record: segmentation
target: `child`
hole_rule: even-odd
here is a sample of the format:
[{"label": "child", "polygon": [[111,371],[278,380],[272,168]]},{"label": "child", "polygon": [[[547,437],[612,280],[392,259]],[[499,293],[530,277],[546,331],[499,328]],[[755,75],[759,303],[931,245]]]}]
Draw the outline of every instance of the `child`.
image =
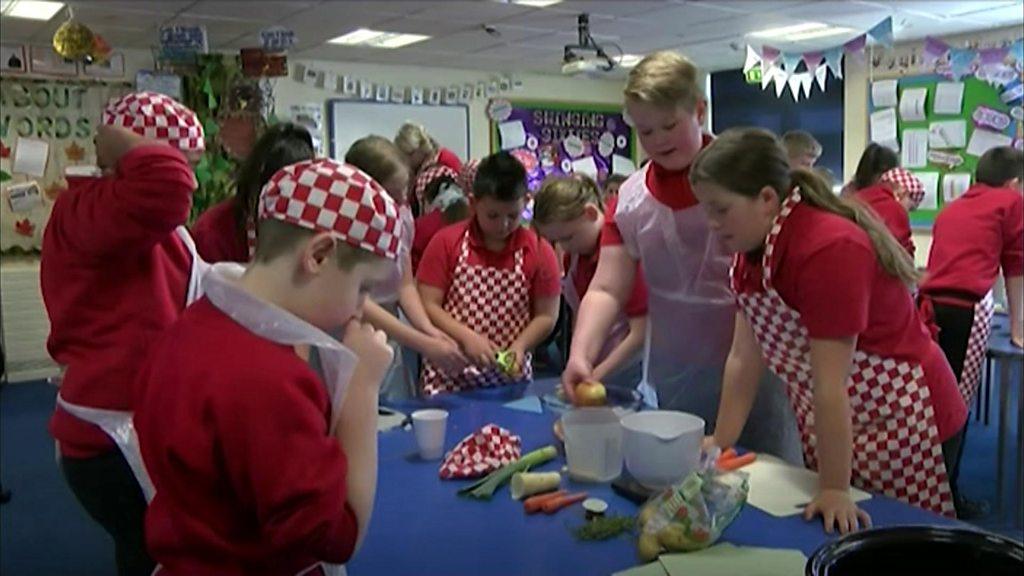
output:
[{"label": "child", "polygon": [[871,143],[863,152],[856,169],[854,179],[843,187],[842,196],[847,197],[851,196],[857,191],[875,185],[886,172],[899,166],[899,157],[895,151],[875,143]]},{"label": "child", "polygon": [[[551,331],[557,318],[560,292],[558,266],[552,247],[534,232],[519,225],[526,194],[526,172],[522,165],[506,151],[491,155],[480,162],[473,185],[472,219],[442,229],[428,245],[417,273],[420,292],[431,320],[460,344],[469,361],[474,364],[456,375],[446,374],[429,361],[424,364],[422,382],[424,393],[430,395],[476,387],[504,385],[533,377],[529,352]],[[512,373],[499,371],[496,360],[498,351],[513,352]]]},{"label": "child", "polygon": [[446,166],[457,173],[461,170],[462,164],[458,157],[449,149],[441,147],[435,139],[429,134],[423,125],[407,122],[401,126],[395,138],[394,142],[406,156],[413,175],[413,183],[412,206],[416,216],[422,215],[426,210],[424,198],[424,192],[429,181],[428,170],[433,167],[440,166]]},{"label": "child", "polygon": [[821,514],[827,533],[836,525],[842,534],[871,523],[869,516],[849,499],[850,483],[941,514],[954,514],[946,471],[957,469],[957,444],[961,440],[967,411],[947,362],[917,313],[907,286],[917,278],[911,259],[864,208],[838,200],[817,176],[806,169],[790,169],[785,151],[771,132],[752,128],[726,131],[695,160],[689,179],[715,231],[736,255],[731,276],[739,307],[735,334],[725,372],[717,426],[711,443],[721,447],[732,446],[738,438],[757,389],[757,379],[766,366],[785,381],[800,425],[806,466],[819,472],[819,491],[804,510],[806,519]]},{"label": "child", "polygon": [[610,199],[618,197],[618,193],[622,183],[626,181],[627,177],[620,174],[611,174],[606,178],[602,195],[603,200],[606,202]]},{"label": "child", "polygon": [[[907,195],[908,190],[914,187],[913,182],[918,180],[907,171],[899,167],[895,167],[887,170],[876,179],[874,183],[859,189],[853,194],[853,198],[869,208],[913,259],[916,251],[912,236],[908,211],[899,198],[900,195]],[[917,182],[923,194],[923,185]]]},{"label": "child", "polygon": [[[920,287],[920,304],[925,315],[933,317],[939,329],[938,341],[959,381],[959,387],[965,401],[970,404],[977,389],[991,328],[993,305],[991,291],[1002,268],[1009,310],[1011,341],[1018,347],[1024,346],[1024,327],[1022,323],[1024,286],[1024,153],[1009,147],[997,147],[986,152],[979,160],[976,171],[976,183],[962,196],[944,207],[936,219],[926,275]],[[958,514],[968,518],[983,515],[985,504],[960,497],[957,502]],[[950,478],[956,495],[956,479],[955,475]]]},{"label": "child", "polygon": [[68,178],[69,189],[58,197],[44,233],[40,276],[42,296],[50,319],[49,354],[66,370],[49,429],[58,443],[61,469],[70,488],[89,515],[113,537],[119,574],[149,574],[154,567],[143,542],[143,518],[151,487],[142,466],[131,418],[131,382],[135,379],[150,342],[171,325],[197,293],[202,263],[185,228],[196,183],[189,160],[197,160],[204,148],[203,131],[194,112],[160,93],[131,93],[106,105],[95,140],[98,164],[105,175],[101,178]]},{"label": "child", "polygon": [[459,174],[447,166],[434,166],[424,178],[428,183],[424,191],[425,212],[415,219],[415,233],[411,249],[413,272],[417,270],[424,251],[432,238],[444,227],[464,220],[469,217],[469,208],[467,194],[472,191],[472,180],[478,163],[474,160],[465,164]]},{"label": "child", "polygon": [[[300,162],[278,171],[262,190],[259,206],[259,237],[254,261],[247,269],[233,263],[216,264],[205,279],[206,295],[155,343],[139,384],[140,401],[136,417],[143,454],[157,490],[146,517],[146,541],[163,574],[322,574],[320,563],[345,563],[367,532],[376,487],[378,386],[392,358],[384,336],[358,319],[366,293],[392,273],[403,234],[396,205],[377,183],[356,168],[327,159]],[[314,356],[322,367],[320,374],[306,363]],[[341,343],[326,334],[343,331]]]},{"label": "child", "polygon": [[[696,413],[713,429],[721,390],[722,373],[732,337],[736,305],[728,287],[729,256],[723,243],[711,234],[707,218],[698,205],[687,178],[693,157],[713,139],[702,131],[707,106],[696,68],[689,60],[673,52],[651,53],[630,71],[625,90],[625,108],[651,161],[622,184],[615,214],[606,220],[598,268],[580,307],[569,359],[561,381],[568,397],[573,398],[575,384],[592,378],[596,360],[610,328],[631,294],[639,261],[642,265],[648,289],[648,331],[644,363],[644,381],[656,391],[659,408]],[[760,391],[749,427],[742,442],[745,447],[795,460],[800,456],[795,420],[782,388],[766,380]]]},{"label": "child", "polygon": [[[465,367],[466,361],[457,344],[431,322],[425,311],[413,279],[410,251],[414,230],[413,217],[408,203],[409,171],[402,154],[394,144],[383,137],[372,135],[357,140],[348,150],[345,157],[346,162],[364,171],[381,184],[398,205],[399,219],[403,229],[403,239],[399,252],[399,270],[372,293],[364,308],[364,319],[384,332],[398,344],[413,349],[447,372],[457,372]],[[396,354],[396,360],[382,387],[381,394],[383,398],[391,400],[416,396],[416,387],[412,382],[409,372],[403,365],[400,354]],[[399,306],[413,326],[401,322],[397,317]]]},{"label": "child", "polygon": [[812,169],[822,153],[822,146],[811,133],[801,130],[789,130],[782,137],[782,141],[787,153],[787,158],[791,168],[799,168]]},{"label": "child", "polygon": [[256,243],[256,227],[255,222],[258,200],[261,188],[280,168],[302,160],[312,159],[314,155],[312,137],[304,127],[290,123],[279,123],[268,128],[259,139],[242,165],[236,180],[236,194],[203,212],[193,226],[192,231],[199,253],[207,262],[229,261],[243,263],[249,262],[252,258]]},{"label": "child", "polygon": [[[574,314],[578,313],[581,297],[586,293],[598,264],[601,248],[600,242],[606,214],[614,214],[617,200],[614,195],[606,201],[606,207],[602,207],[599,190],[595,182],[585,175],[556,178],[545,179],[535,199],[534,224],[543,237],[565,252],[564,265],[565,273],[562,279],[562,294]],[[642,353],[647,321],[647,295],[642,273],[638,270],[630,298],[609,333],[600,351],[592,377],[605,384],[621,388],[635,389],[642,376]],[[653,406],[651,390],[644,394]]]}]

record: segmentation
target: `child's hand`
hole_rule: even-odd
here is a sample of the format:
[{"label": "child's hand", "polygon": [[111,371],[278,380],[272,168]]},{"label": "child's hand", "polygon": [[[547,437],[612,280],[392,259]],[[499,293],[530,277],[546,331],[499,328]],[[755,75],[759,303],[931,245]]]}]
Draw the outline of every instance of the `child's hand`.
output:
[{"label": "child's hand", "polygon": [[448,374],[457,374],[463,370],[469,362],[456,343],[449,338],[434,337],[431,346],[424,354],[425,357],[442,371]]},{"label": "child's hand", "polygon": [[525,350],[520,345],[513,343],[508,349],[509,352],[514,354],[513,370],[509,375],[514,378],[521,378],[523,375],[523,371],[525,364]]},{"label": "child's hand", "polygon": [[575,403],[575,386],[581,382],[593,379],[593,366],[585,360],[577,356],[570,356],[562,375],[561,381],[563,389],[567,398],[571,403]]},{"label": "child's hand", "polygon": [[435,339],[441,340],[449,343],[457,347],[459,346],[459,343],[453,338],[443,331],[435,327],[432,327],[424,331],[427,335]]},{"label": "child's hand", "polygon": [[94,141],[97,155],[97,166],[107,174],[113,173],[121,157],[133,148],[151,142],[142,136],[125,128],[106,125],[99,125],[97,129],[97,133]]},{"label": "child's hand", "polygon": [[498,347],[486,337],[473,332],[463,338],[462,344],[465,354],[469,361],[481,367],[490,367],[495,365]]},{"label": "child's hand", "polygon": [[818,515],[822,515],[825,531],[830,534],[833,532],[833,525],[837,526],[840,533],[844,534],[855,531],[862,527],[867,528],[871,526],[871,517],[853,502],[846,490],[825,489],[819,491],[813,500],[806,506],[804,514],[805,520],[809,520]]},{"label": "child's hand", "polygon": [[369,324],[356,320],[352,320],[346,325],[342,343],[359,357],[354,377],[352,382],[361,381],[373,386],[379,386],[393,359],[393,350],[387,345],[387,338],[384,332],[376,330]]}]

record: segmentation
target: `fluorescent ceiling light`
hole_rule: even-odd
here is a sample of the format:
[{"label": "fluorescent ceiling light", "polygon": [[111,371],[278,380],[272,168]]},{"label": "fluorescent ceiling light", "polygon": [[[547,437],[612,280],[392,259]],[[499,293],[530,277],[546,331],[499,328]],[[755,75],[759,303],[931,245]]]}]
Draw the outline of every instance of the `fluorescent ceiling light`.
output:
[{"label": "fluorescent ceiling light", "polygon": [[17,18],[45,21],[49,20],[64,8],[64,3],[60,2],[33,0],[10,0],[3,3],[2,10],[2,15]]},{"label": "fluorescent ceiling light", "polygon": [[827,24],[811,22],[801,24],[767,29],[749,33],[748,36],[759,38],[784,38],[797,34],[826,29],[829,27]]},{"label": "fluorescent ceiling light", "polygon": [[788,35],[785,39],[791,41],[798,41],[807,40],[831,36],[850,33],[854,31],[853,29],[841,27],[828,27],[822,29],[809,31],[801,33]]},{"label": "fluorescent ceiling light", "polygon": [[328,43],[355,46],[364,46],[378,48],[398,48],[428,39],[430,36],[425,35],[378,31],[362,28],[327,41]]},{"label": "fluorescent ceiling light", "polygon": [[629,54],[622,54],[617,63],[622,67],[627,68],[631,68],[635,66],[643,59],[643,55]]},{"label": "fluorescent ceiling light", "polygon": [[511,3],[519,5],[535,7],[545,7],[553,5],[561,2],[563,0],[511,0]]}]

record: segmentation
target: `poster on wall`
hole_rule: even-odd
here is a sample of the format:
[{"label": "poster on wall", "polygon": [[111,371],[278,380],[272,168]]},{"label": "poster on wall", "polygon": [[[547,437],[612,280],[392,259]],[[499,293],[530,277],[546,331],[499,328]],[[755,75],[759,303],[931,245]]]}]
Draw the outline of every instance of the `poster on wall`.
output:
[{"label": "poster on wall", "polygon": [[110,85],[89,81],[39,81],[5,77],[0,79],[0,109],[4,110],[0,130],[0,253],[38,253],[41,247],[42,234],[54,200],[66,187],[65,175],[68,171],[91,172],[96,161],[93,140],[101,110],[110,99],[123,95],[129,89],[122,84]]},{"label": "poster on wall", "polygon": [[322,105],[318,103],[307,103],[305,104],[296,104],[290,106],[290,113],[291,121],[307,129],[312,137],[315,155],[318,157],[324,155],[323,136]]},{"label": "poster on wall", "polygon": [[528,175],[528,184],[531,191],[537,190],[544,179],[550,175],[585,174],[602,183],[612,173],[627,175],[635,169],[636,147],[633,130],[624,120],[621,107],[613,105],[533,101],[493,101],[488,109],[491,125],[491,151],[508,150],[525,165]]}]

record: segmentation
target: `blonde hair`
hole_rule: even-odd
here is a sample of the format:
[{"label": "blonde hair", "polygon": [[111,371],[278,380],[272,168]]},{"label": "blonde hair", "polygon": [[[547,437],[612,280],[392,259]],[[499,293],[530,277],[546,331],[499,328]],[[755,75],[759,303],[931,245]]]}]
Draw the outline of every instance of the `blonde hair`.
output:
[{"label": "blonde hair", "polygon": [[405,157],[395,144],[383,137],[376,135],[371,135],[362,138],[353,143],[345,155],[345,162],[354,166],[365,172],[376,181],[382,185],[403,171],[409,170]]},{"label": "blonde hair", "polygon": [[546,179],[542,184],[535,198],[533,220],[537,224],[544,225],[559,222],[567,222],[583,216],[587,204],[593,204],[599,208],[603,208],[598,186],[590,177],[579,174],[571,176],[553,176]]},{"label": "blonde hair", "polygon": [[820,156],[822,152],[822,146],[811,133],[801,130],[791,130],[784,133],[781,140],[790,158],[804,154],[813,154],[816,156]]},{"label": "blonde hair", "polygon": [[437,142],[431,137],[424,126],[411,122],[407,122],[401,126],[394,139],[394,143],[400,151],[407,155],[411,155],[417,152],[423,152],[429,155],[435,153],[438,148]]},{"label": "blonde hair", "polygon": [[637,102],[649,103],[659,107],[673,107],[680,106],[690,111],[694,110],[698,102],[703,99],[703,94],[698,82],[698,69],[689,59],[677,53],[669,51],[662,51],[649,54],[638,63],[629,73],[624,93],[626,100]]},{"label": "blonde hair", "polygon": [[[281,256],[294,251],[318,232],[279,220],[269,218],[260,221],[258,225],[258,239],[253,261],[260,264],[265,264]],[[350,270],[359,263],[370,262],[383,257],[366,250],[361,249],[340,240],[336,245],[336,261],[339,268],[346,271]]]},{"label": "blonde hair", "polygon": [[765,186],[771,187],[782,202],[794,188],[799,189],[803,201],[818,209],[838,215],[852,221],[865,231],[873,246],[878,262],[887,273],[909,285],[917,281],[919,276],[909,255],[899,244],[886,227],[873,216],[868,209],[856,202],[847,202],[833,194],[825,182],[814,172],[803,169],[790,169],[785,150],[773,133],[758,128],[739,128],[727,130],[697,156],[690,170],[691,185],[709,182],[735,193],[750,198],[756,197]]}]

